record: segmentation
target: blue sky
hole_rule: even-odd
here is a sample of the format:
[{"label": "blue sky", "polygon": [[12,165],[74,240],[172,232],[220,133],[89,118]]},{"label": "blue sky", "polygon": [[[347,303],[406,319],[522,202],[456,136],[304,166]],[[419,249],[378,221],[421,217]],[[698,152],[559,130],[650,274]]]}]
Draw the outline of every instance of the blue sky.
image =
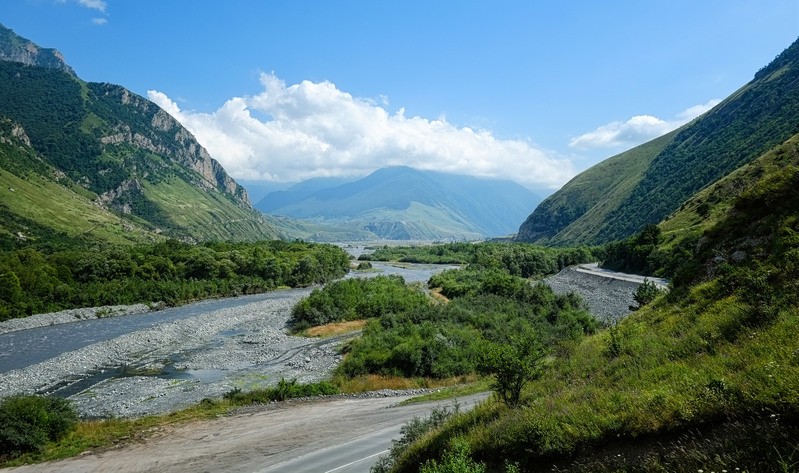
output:
[{"label": "blue sky", "polygon": [[510,178],[546,194],[598,161],[672,129],[730,95],[799,36],[799,0],[547,1],[392,1],[4,0],[0,22],[41,46],[58,48],[83,80],[118,83],[158,103],[179,119],[235,178],[292,181],[320,176],[363,175],[382,166],[399,164],[482,176]]}]

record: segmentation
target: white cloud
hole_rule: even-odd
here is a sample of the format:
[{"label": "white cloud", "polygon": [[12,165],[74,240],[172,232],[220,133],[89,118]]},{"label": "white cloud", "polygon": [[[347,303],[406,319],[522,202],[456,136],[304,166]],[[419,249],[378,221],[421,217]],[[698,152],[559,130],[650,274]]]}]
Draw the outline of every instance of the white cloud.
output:
[{"label": "white cloud", "polygon": [[104,25],[107,23],[107,19],[105,18],[92,18],[92,23],[96,25]]},{"label": "white cloud", "polygon": [[717,98],[704,104],[693,106],[678,114],[674,120],[668,121],[649,115],[641,115],[635,116],[624,122],[618,121],[603,125],[592,131],[583,134],[571,140],[569,146],[580,149],[631,147],[648,141],[671,131],[690,121],[708,111],[720,102]]},{"label": "white cloud", "polygon": [[538,148],[527,140],[499,140],[489,131],[454,126],[444,118],[430,119],[417,116],[407,117],[403,108],[391,113],[384,108],[388,101],[384,96],[379,99],[380,106],[373,100],[358,98],[340,90],[332,83],[303,81],[289,86],[273,74],[261,74],[261,82],[264,90],[256,96],[232,98],[212,114],[182,110],[175,102],[159,91],[148,91],[149,98],[172,115],[196,136],[199,142],[236,178],[293,181],[325,176],[361,176],[385,166],[406,165],[414,168],[513,180],[532,187],[558,188],[576,173],[571,162]]},{"label": "white cloud", "polygon": [[105,0],[78,0],[79,4],[87,8],[94,9],[104,13],[106,10],[107,4]]}]

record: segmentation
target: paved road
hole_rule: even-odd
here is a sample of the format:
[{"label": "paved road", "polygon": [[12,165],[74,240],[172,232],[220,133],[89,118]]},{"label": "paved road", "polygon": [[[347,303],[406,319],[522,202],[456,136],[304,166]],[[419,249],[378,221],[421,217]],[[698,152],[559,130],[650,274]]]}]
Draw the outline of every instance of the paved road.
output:
[{"label": "paved road", "polygon": [[[87,453],[78,457],[57,462],[9,469],[14,472],[183,472],[215,472],[219,471],[256,473],[303,472],[338,473],[366,472],[391,445],[391,439],[397,437],[400,427],[410,418],[426,416],[433,407],[452,405],[451,401],[400,406],[396,404],[408,397],[366,399],[350,398],[283,404],[264,411],[169,427],[151,434],[146,439],[103,452]],[[463,409],[469,408],[486,397],[486,393],[463,398],[458,401]]]},{"label": "paved road", "polygon": [[633,274],[623,273],[601,268],[598,267],[597,263],[593,263],[589,264],[582,264],[575,267],[575,270],[585,273],[599,276],[614,279],[632,282],[643,283],[645,279],[655,283],[659,288],[667,288],[669,283],[667,279],[648,276],[642,276]]}]

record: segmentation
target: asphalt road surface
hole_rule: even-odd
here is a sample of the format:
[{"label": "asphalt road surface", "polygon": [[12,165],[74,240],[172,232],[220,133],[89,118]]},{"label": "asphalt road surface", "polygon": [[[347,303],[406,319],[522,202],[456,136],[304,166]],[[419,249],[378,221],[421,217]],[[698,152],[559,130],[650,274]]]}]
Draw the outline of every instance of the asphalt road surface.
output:
[{"label": "asphalt road surface", "polygon": [[577,265],[574,269],[580,272],[591,274],[607,278],[639,283],[643,283],[646,280],[651,281],[661,288],[668,288],[669,281],[666,279],[648,276],[642,276],[633,274],[623,273],[601,268],[595,263],[585,264]]},{"label": "asphalt road surface", "polygon": [[[339,473],[366,472],[391,447],[391,438],[398,438],[401,426],[412,417],[424,417],[436,406],[453,406],[453,400],[403,406],[397,405],[408,397],[388,397],[384,398],[340,398],[273,405],[262,411],[167,427],[150,433],[144,438],[101,452],[85,452],[78,457],[56,462],[12,468],[10,472],[215,472],[219,471],[257,473],[302,472]],[[457,399],[461,409],[469,409],[489,395],[485,393]]]}]

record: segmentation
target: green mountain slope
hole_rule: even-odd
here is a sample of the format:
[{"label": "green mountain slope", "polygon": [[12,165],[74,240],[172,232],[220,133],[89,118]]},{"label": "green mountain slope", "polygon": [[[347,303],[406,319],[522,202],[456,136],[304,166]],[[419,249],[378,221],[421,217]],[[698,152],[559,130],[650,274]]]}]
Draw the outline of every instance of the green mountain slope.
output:
[{"label": "green mountain slope", "polygon": [[606,160],[575,177],[561,189],[542,202],[520,227],[517,238],[524,241],[546,242],[563,240],[576,241],[590,241],[592,230],[601,224],[610,212],[640,183],[655,157],[673,140],[679,131],[675,131]]},{"label": "green mountain slope", "polygon": [[[16,140],[8,136],[0,149],[5,155],[2,168],[5,178],[35,179],[41,183],[38,187],[26,187],[32,198],[3,200],[6,222],[17,221],[73,236],[81,234],[88,225],[97,237],[114,239],[112,229],[100,230],[106,226],[138,228],[152,239],[163,235],[193,241],[215,239],[248,240],[276,238],[278,231],[250,206],[246,193],[179,123],[153,103],[117,85],[82,82],[55,53],[39,54],[32,59],[17,51],[36,49],[34,45],[0,26],[0,57],[7,59],[0,62],[0,115],[6,123],[6,134],[25,138]],[[69,206],[63,203],[87,202],[98,210],[75,213],[70,219],[44,218],[41,203],[33,204],[36,188],[45,193],[38,200],[53,199],[51,215],[63,214]],[[23,155],[29,157],[21,161],[12,158]],[[38,231],[36,237],[47,235],[46,231]]]},{"label": "green mountain slope", "polygon": [[333,186],[318,186],[318,182],[304,183],[288,190],[267,195],[256,207],[268,213],[312,220],[371,232],[376,238],[406,240],[480,239],[491,236],[500,236],[512,233],[517,222],[538,199],[532,192],[510,181],[497,181],[440,173],[419,171],[406,167],[392,167],[378,170],[366,177],[356,181]]},{"label": "green mountain slope", "polygon": [[[799,132],[799,42],[795,42],[771,63],[756,74],[753,80],[706,114],[671,134],[635,148],[587,170],[549,198],[533,212],[519,229],[519,240],[554,244],[601,243],[627,237],[649,223],[657,223],[666,217],[696,192]],[[616,163],[620,175],[608,181],[610,162]],[[583,194],[585,187],[597,184],[609,186]]]},{"label": "green mountain slope", "polygon": [[517,463],[526,471],[599,472],[636,471],[795,471],[799,454],[799,236],[799,133],[696,195],[662,225],[663,239],[649,256],[678,263],[671,293],[658,299],[618,323],[571,346],[558,347],[543,375],[524,391],[522,407],[514,409],[493,401],[460,415],[421,438],[402,455],[392,471],[418,471],[420,464],[434,458],[445,462],[457,444],[466,463],[481,461],[494,471],[503,471],[503,465]]}]

